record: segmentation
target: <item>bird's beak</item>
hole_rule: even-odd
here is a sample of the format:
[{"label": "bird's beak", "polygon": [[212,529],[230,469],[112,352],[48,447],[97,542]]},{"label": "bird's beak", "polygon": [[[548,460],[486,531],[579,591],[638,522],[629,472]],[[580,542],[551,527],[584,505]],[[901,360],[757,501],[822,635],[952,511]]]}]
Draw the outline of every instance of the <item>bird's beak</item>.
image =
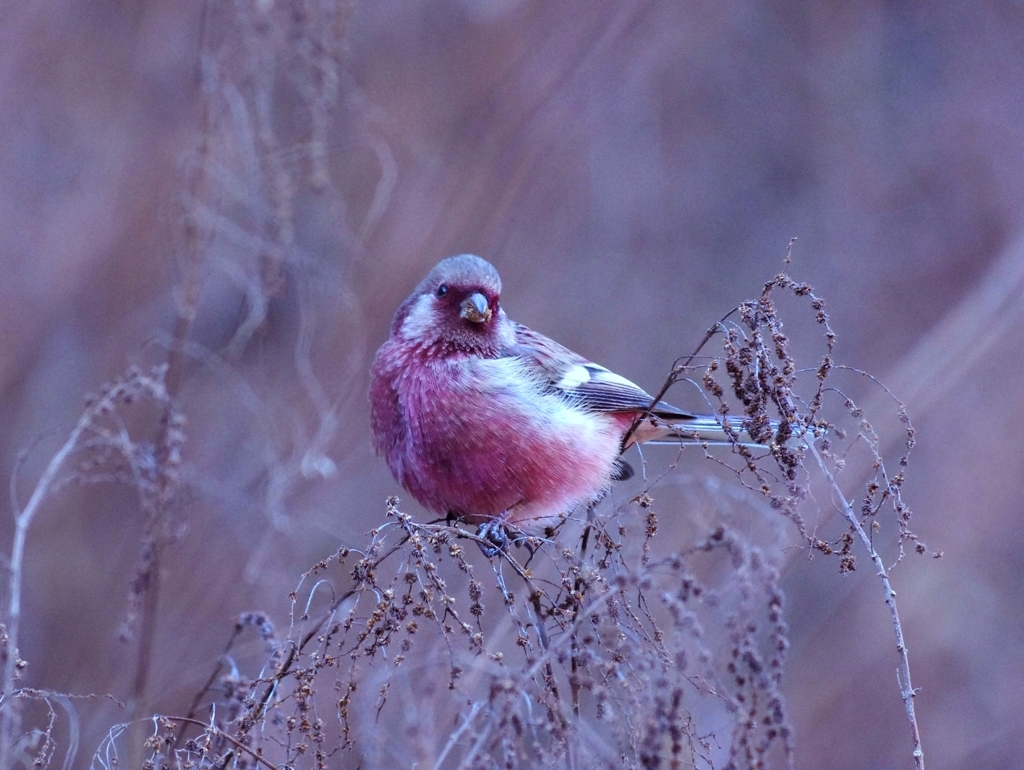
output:
[{"label": "bird's beak", "polygon": [[461,317],[467,320],[477,323],[487,322],[491,317],[492,313],[486,297],[480,293],[473,293],[462,302],[460,312]]}]

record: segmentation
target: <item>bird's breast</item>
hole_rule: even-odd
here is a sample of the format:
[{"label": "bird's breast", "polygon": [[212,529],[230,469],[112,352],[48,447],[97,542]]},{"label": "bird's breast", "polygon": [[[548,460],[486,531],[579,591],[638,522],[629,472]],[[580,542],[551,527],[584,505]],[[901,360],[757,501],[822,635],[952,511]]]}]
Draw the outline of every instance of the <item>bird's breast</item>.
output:
[{"label": "bird's breast", "polygon": [[553,516],[597,495],[609,483],[624,428],[615,416],[589,413],[544,390],[520,360],[515,358],[486,359],[469,356],[452,356],[439,360],[407,360],[395,366],[375,368],[371,396],[375,438],[397,479],[425,506],[442,515],[452,512],[476,522],[504,515],[513,521]]}]

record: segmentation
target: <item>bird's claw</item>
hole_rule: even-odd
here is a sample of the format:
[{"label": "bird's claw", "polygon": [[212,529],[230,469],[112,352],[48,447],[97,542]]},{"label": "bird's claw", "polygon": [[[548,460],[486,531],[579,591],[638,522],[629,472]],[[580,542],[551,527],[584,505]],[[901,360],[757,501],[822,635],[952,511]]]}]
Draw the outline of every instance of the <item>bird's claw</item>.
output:
[{"label": "bird's claw", "polygon": [[510,539],[507,527],[499,520],[492,520],[479,525],[476,532],[477,542],[481,550],[487,558],[491,558],[505,551]]}]

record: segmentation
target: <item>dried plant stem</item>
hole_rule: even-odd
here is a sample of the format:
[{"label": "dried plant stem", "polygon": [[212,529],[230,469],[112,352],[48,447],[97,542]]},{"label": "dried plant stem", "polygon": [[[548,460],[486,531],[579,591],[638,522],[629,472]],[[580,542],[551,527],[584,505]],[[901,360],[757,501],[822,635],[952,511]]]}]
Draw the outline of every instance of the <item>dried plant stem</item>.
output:
[{"label": "dried plant stem", "polygon": [[645,413],[638,418],[625,434],[622,440],[622,447],[627,446],[631,437],[637,429],[652,412],[657,404],[665,397],[668,391],[689,368],[695,358],[709,341],[717,334],[723,331],[725,321],[740,308],[733,308],[717,323],[708,329],[700,342],[691,354],[684,359],[682,358],[676,360],[669,376],[653,398]]},{"label": "dried plant stem", "polygon": [[[280,664],[274,673],[267,681],[267,686],[261,698],[255,705],[251,713],[254,722],[259,722],[264,716],[269,702],[278,687],[278,683],[291,673],[293,665],[298,657],[312,640],[319,635],[324,626],[328,623],[340,606],[350,598],[358,593],[362,586],[356,586],[341,594],[321,616],[319,620],[315,622],[311,629],[304,634],[299,644],[292,646],[287,656]],[[373,562],[371,566],[374,570],[387,559],[402,548],[409,540],[408,533],[383,555]]]},{"label": "dried plant stem", "polygon": [[152,656],[152,649],[155,636],[160,584],[162,543],[154,543],[152,558],[149,567],[151,578],[148,582],[143,602],[139,638],[138,656],[132,691],[132,704],[136,712],[141,709],[147,686]]},{"label": "dried plant stem", "polygon": [[[185,213],[183,225],[185,238],[185,258],[181,297],[177,305],[177,313],[167,363],[165,386],[168,397],[161,425],[160,447],[166,443],[166,431],[170,428],[173,404],[179,393],[183,379],[184,351],[195,320],[201,292],[200,272],[206,235],[194,212],[195,202],[206,199],[207,168],[210,151],[211,120],[208,98],[199,98],[202,128],[194,171],[189,184],[189,194],[193,209]],[[149,578],[142,606],[138,653],[132,689],[131,718],[137,718],[145,710],[144,702],[151,666],[158,614],[160,585],[162,578],[162,551],[167,544],[157,522],[156,535],[152,544],[152,557],[148,568]],[[198,89],[203,90],[203,62],[209,31],[209,1],[203,4],[200,38],[195,72]],[[155,517],[166,517],[173,495],[169,479],[163,477]]]},{"label": "dried plant stem", "polygon": [[14,697],[15,685],[20,659],[18,651],[24,555],[28,529],[68,457],[76,448],[83,433],[93,421],[93,413],[88,409],[81,417],[65,443],[53,457],[40,478],[26,506],[19,512],[13,486],[16,480],[12,477],[12,503],[15,515],[15,528],[10,561],[8,586],[7,631],[7,646],[0,706],[0,767],[11,767],[11,756],[12,744],[18,718]]},{"label": "dried plant stem", "polygon": [[897,651],[900,657],[900,663],[897,672],[897,679],[912,733],[913,755],[916,770],[924,770],[924,756],[918,724],[916,718],[914,700],[916,693],[912,686],[908,652],[904,638],[895,600],[896,594],[891,585],[883,560],[874,547],[871,539],[838,484],[833,474],[813,444],[810,444],[809,449],[832,488],[834,498],[838,503],[842,513],[868,552],[875,566],[884,589],[886,603],[889,609],[897,644]]},{"label": "dried plant stem", "polygon": [[463,719],[462,723],[449,737],[449,739],[433,765],[433,770],[441,770],[448,755],[467,730],[474,722],[477,716],[485,706],[483,702],[477,701],[472,704],[470,711]]},{"label": "dried plant stem", "polygon": [[186,717],[162,716],[161,718],[169,721],[195,725],[204,729],[210,737],[223,739],[240,751],[253,758],[256,763],[263,765],[271,770],[279,770],[278,766],[274,764],[258,753],[254,751],[222,730],[208,723]]}]

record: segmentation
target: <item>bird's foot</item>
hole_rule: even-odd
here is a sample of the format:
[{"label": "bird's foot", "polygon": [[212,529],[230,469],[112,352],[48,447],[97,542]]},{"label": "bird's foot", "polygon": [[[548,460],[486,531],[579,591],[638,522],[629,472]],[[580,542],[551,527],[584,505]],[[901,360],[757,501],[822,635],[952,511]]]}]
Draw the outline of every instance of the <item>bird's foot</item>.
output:
[{"label": "bird's foot", "polygon": [[476,532],[477,542],[485,556],[491,558],[505,551],[510,541],[509,531],[506,525],[498,518],[479,525]]}]

